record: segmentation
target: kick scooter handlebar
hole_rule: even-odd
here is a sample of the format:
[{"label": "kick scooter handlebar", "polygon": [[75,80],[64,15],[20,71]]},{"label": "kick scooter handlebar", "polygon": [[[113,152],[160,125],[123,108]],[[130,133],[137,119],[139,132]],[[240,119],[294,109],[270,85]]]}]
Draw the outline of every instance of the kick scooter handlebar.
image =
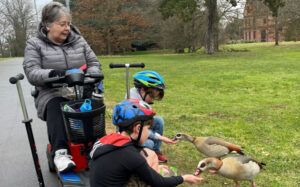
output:
[{"label": "kick scooter handlebar", "polygon": [[127,63],[129,64],[123,63],[125,64],[119,63],[112,63],[108,66],[111,68],[122,68],[127,66],[130,67],[137,67],[144,68],[145,66],[145,64],[143,63],[133,63],[131,64]]},{"label": "kick scooter handlebar", "polygon": [[17,74],[16,76],[10,77],[9,82],[12,84],[16,84],[19,80],[23,80],[24,79],[24,75],[21,73]]},{"label": "kick scooter handlebar", "polygon": [[130,63],[132,64],[126,63],[110,63],[109,67],[112,68],[126,68],[126,85],[127,95],[127,99],[131,98],[130,97],[129,79],[129,70],[130,66],[132,68],[144,68],[145,66],[145,64],[143,63]]}]

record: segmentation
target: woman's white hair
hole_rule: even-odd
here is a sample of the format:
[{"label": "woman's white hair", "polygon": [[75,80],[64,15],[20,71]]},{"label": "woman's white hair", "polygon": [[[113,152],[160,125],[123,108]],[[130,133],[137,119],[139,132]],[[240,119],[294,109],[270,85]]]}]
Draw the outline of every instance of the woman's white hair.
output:
[{"label": "woman's white hair", "polygon": [[62,16],[66,16],[70,18],[71,20],[71,16],[68,9],[62,4],[58,2],[51,2],[49,3],[43,7],[42,14],[42,22],[43,26],[49,26],[51,25]]}]

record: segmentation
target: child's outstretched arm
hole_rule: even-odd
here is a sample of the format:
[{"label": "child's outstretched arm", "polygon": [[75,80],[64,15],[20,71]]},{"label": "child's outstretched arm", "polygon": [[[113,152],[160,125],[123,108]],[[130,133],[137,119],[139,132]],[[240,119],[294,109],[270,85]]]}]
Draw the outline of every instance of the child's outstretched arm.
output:
[{"label": "child's outstretched arm", "polygon": [[204,179],[190,174],[187,174],[182,176],[184,180],[184,182],[192,183],[196,183],[201,181],[202,180]]},{"label": "child's outstretched arm", "polygon": [[160,140],[168,144],[176,144],[178,140],[169,139],[169,138],[162,136],[160,136],[159,139]]}]

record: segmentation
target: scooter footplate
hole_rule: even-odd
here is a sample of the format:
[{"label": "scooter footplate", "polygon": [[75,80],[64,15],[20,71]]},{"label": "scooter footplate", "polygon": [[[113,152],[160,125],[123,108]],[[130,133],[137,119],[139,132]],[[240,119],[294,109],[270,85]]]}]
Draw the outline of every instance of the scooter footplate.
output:
[{"label": "scooter footplate", "polygon": [[59,174],[58,176],[60,184],[63,187],[85,187],[90,186],[89,184],[88,171],[80,171],[76,172],[60,173]]}]

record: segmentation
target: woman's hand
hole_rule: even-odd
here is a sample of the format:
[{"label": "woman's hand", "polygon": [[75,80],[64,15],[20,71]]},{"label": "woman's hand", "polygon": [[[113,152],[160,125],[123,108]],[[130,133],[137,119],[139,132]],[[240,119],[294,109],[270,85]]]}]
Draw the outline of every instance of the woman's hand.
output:
[{"label": "woman's hand", "polygon": [[65,70],[54,70],[50,71],[50,72],[48,76],[49,78],[58,76],[59,77],[64,76],[66,72]]},{"label": "woman's hand", "polygon": [[192,183],[196,183],[201,181],[202,180],[204,179],[190,174],[186,174],[188,175],[184,175],[182,176],[184,180],[184,182]]},{"label": "woman's hand", "polygon": [[159,140],[160,140],[168,144],[175,144],[179,141],[177,140],[173,140],[163,136],[160,136]]}]

